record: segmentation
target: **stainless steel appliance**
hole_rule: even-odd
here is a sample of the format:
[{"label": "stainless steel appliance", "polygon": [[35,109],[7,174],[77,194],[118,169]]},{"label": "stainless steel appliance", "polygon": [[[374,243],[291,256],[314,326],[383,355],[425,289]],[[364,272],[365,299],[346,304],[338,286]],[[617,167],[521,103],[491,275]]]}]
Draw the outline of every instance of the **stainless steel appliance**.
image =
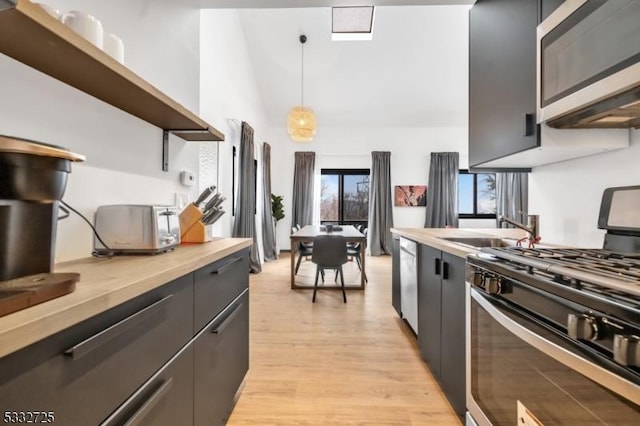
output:
[{"label": "stainless steel appliance", "polygon": [[58,205],[64,194],[68,175],[71,171],[71,162],[84,161],[85,157],[71,152],[64,148],[28,140],[0,135],[0,281],[52,272],[55,255],[55,245],[58,215]]},{"label": "stainless steel appliance", "polygon": [[95,229],[107,246],[106,247],[94,236],[94,248],[97,253],[104,254],[152,254],[165,252],[174,248],[180,243],[180,227],[177,207],[173,206],[151,205],[106,205],[98,207],[95,217]]},{"label": "stainless steel appliance", "polygon": [[417,253],[417,243],[411,240],[404,238],[400,238],[400,273],[401,295],[401,305],[402,315],[416,334],[418,334],[418,306]]},{"label": "stainless steel appliance", "polygon": [[537,27],[538,51],[537,83],[538,93],[538,123],[546,122],[549,126],[559,128],[611,128],[640,127],[640,23],[640,3],[636,0],[567,0]]},{"label": "stainless steel appliance", "polygon": [[640,251],[627,249],[637,246],[640,236],[639,216],[640,210],[640,187],[608,188],[604,193],[598,225],[607,230],[604,249],[554,248],[487,248],[467,259],[467,408],[472,419],[479,425],[541,424],[546,425],[640,425]]}]

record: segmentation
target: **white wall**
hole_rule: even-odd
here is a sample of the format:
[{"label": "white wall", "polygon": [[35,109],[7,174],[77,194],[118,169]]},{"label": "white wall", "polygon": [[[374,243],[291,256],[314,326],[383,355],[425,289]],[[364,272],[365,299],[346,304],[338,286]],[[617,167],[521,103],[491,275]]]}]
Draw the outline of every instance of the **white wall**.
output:
[{"label": "white wall", "polygon": [[[199,147],[172,136],[170,147],[170,169],[168,173],[161,171],[161,130],[147,123],[0,54],[0,133],[60,145],[87,156],[87,163],[74,164],[64,199],[91,219],[97,205],[113,203],[156,203],[173,204],[175,192],[188,193],[190,197],[195,197],[195,190],[179,185],[179,172],[184,169],[197,173]],[[120,36],[125,43],[125,62],[133,71],[197,114],[199,102],[199,10],[171,0],[142,0],[134,2],[119,0],[104,2],[93,0],[50,0],[46,2],[62,11],[81,10],[94,14],[102,23],[105,29]],[[59,223],[56,258],[60,261],[89,256],[92,245],[91,231],[77,216],[73,216]]]},{"label": "white wall", "polygon": [[[258,161],[259,177],[261,172],[262,143],[268,140],[264,107],[258,89],[254,72],[254,65],[248,52],[245,38],[237,11],[233,10],[202,10],[201,15],[201,116],[207,121],[220,124],[220,129],[227,137],[225,142],[220,144],[219,159],[219,190],[228,198],[222,206],[227,213],[214,225],[214,235],[229,237],[233,226],[232,205],[232,152],[233,146],[239,147],[241,120],[246,122],[254,128],[255,157]],[[258,245],[261,249],[261,215],[256,215]],[[262,198],[258,197],[257,212],[262,210]],[[258,194],[261,193],[262,179],[258,178]]]},{"label": "white wall", "polygon": [[612,152],[534,168],[530,178],[530,189],[529,208],[530,214],[540,214],[540,230],[543,241],[582,247],[602,247],[605,232],[597,229],[597,219],[603,190],[608,187],[634,185],[640,184],[640,168],[637,163],[640,156],[640,131],[631,129],[631,143],[629,148]]},{"label": "white wall", "polygon": [[[277,232],[277,240],[282,249],[290,248],[289,239],[291,224],[293,174],[294,168],[294,151],[316,151],[316,169],[325,168],[371,168],[371,151],[391,151],[391,185],[427,185],[431,152],[456,151],[461,152],[461,167],[467,167],[467,148],[468,132],[466,127],[445,128],[324,128],[320,125],[316,136],[311,143],[295,143],[290,140],[285,128],[274,128],[271,132],[273,144],[272,153],[272,193],[284,196],[285,218],[278,223]],[[424,227],[426,207],[393,207],[394,227]]]}]

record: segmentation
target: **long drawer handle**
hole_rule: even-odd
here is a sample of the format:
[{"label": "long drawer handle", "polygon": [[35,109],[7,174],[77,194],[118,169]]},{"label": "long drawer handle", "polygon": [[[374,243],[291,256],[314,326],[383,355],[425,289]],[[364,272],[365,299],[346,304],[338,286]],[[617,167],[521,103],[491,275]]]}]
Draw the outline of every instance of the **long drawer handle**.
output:
[{"label": "long drawer handle", "polygon": [[236,306],[230,314],[218,325],[211,330],[211,333],[216,334],[220,334],[232,321],[239,313],[241,308],[244,306],[241,302],[240,304],[236,305]]},{"label": "long drawer handle", "polygon": [[152,412],[155,407],[161,400],[170,390],[173,384],[173,378],[170,378],[162,384],[144,403],[129,419],[125,424],[125,426],[136,426],[142,423],[142,422],[147,415]]},{"label": "long drawer handle", "polygon": [[434,263],[435,272],[434,270],[435,275],[440,275],[441,273],[441,259],[439,258],[435,258],[435,265]]},{"label": "long drawer handle", "polygon": [[229,269],[232,265],[242,260],[244,258],[242,257],[237,257],[226,264],[217,269],[212,271],[211,274],[222,274],[225,270]]},{"label": "long drawer handle", "polygon": [[167,305],[173,295],[169,295],[154,303],[98,333],[67,350],[64,353],[76,360],[81,358],[99,348],[123,333],[140,324]]}]

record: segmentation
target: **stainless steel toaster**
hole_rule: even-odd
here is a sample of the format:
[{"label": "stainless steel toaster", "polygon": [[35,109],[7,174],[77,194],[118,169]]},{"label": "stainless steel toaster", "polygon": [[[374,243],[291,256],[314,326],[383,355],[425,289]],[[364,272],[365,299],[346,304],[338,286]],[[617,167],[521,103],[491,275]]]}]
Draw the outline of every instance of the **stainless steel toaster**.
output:
[{"label": "stainless steel toaster", "polygon": [[117,254],[154,254],[164,252],[172,249],[180,243],[179,209],[174,206],[152,205],[104,205],[98,207],[95,216],[95,226],[97,233],[107,247],[94,236],[94,249],[97,253],[104,254],[112,253]]}]

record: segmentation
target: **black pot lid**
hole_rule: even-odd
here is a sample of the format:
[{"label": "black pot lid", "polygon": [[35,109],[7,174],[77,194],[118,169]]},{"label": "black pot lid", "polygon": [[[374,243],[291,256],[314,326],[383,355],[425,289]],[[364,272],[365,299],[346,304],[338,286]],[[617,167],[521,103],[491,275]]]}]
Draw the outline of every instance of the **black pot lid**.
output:
[{"label": "black pot lid", "polygon": [[63,147],[43,143],[30,140],[0,135],[0,153],[5,152],[30,154],[35,155],[59,158],[74,161],[85,161],[86,157],[83,155],[74,153]]}]

